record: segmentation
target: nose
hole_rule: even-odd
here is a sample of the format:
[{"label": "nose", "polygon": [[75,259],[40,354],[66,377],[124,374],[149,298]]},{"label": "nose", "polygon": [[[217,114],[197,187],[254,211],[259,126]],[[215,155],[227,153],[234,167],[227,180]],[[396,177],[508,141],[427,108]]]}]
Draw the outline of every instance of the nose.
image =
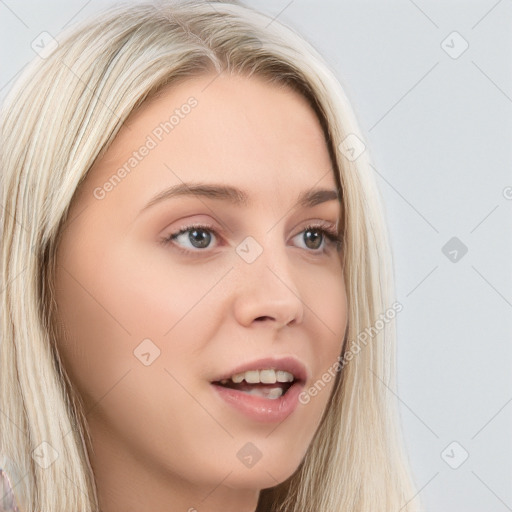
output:
[{"label": "nose", "polygon": [[238,262],[238,275],[236,299],[234,304],[235,316],[240,324],[248,327],[255,323],[268,322],[277,328],[303,323],[304,305],[297,283],[297,276],[291,270],[289,258],[284,247],[277,249],[265,247],[260,255],[252,263],[248,263],[242,259]]}]

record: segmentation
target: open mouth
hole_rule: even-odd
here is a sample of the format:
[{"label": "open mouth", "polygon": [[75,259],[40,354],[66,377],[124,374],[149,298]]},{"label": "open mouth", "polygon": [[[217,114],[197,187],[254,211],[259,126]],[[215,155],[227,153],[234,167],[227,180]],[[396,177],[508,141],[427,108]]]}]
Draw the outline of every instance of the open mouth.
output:
[{"label": "open mouth", "polygon": [[[305,366],[299,361],[291,356],[282,358],[266,358],[254,361],[237,367],[220,375],[212,382],[223,395],[237,402],[244,398],[256,405],[256,398],[263,398],[277,401],[281,409],[285,401],[291,401],[294,396],[298,394],[299,388],[304,386],[307,379],[307,372]],[[271,404],[259,404],[266,407]],[[252,395],[250,400],[247,395]]]},{"label": "open mouth", "polygon": [[217,381],[212,383],[212,384],[232,389],[251,395],[253,395],[269,399],[277,399],[286,394],[288,391],[297,381],[287,382],[263,383],[248,383],[244,381],[237,383],[234,382],[230,379],[225,379],[222,381]]},{"label": "open mouth", "polygon": [[[253,421],[267,423],[282,422],[297,409],[299,402],[299,394],[309,378],[304,365],[292,358],[282,358],[278,360],[268,358],[253,362],[226,372],[211,382],[216,395],[240,412]],[[263,369],[254,369],[259,367]]]}]

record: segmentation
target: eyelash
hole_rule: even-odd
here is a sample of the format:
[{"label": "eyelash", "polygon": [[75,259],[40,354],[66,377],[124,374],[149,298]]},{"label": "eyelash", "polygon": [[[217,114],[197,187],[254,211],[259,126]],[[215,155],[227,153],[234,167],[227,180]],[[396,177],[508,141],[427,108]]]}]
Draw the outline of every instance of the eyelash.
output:
[{"label": "eyelash", "polygon": [[[332,226],[321,223],[318,224],[309,224],[299,233],[295,236],[310,230],[320,231],[329,241],[330,243],[335,245],[338,251],[341,248],[342,238]],[[206,224],[191,224],[184,227],[177,231],[170,234],[161,240],[162,245],[166,246],[167,245],[172,244],[172,241],[182,234],[186,233],[191,230],[198,229],[211,232],[218,238],[218,232],[212,225]],[[191,251],[175,244],[173,244],[178,250],[188,255],[194,256],[207,251],[207,249],[199,249]],[[308,251],[318,255],[327,253],[327,249],[322,249]]]}]

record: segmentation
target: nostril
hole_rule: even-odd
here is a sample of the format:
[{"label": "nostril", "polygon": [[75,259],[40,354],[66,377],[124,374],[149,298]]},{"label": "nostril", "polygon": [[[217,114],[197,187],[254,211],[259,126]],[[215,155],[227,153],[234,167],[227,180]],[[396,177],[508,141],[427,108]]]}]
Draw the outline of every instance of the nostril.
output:
[{"label": "nostril", "polygon": [[272,317],[268,316],[262,316],[255,319],[258,321],[259,321],[263,320],[268,319],[272,320]]}]

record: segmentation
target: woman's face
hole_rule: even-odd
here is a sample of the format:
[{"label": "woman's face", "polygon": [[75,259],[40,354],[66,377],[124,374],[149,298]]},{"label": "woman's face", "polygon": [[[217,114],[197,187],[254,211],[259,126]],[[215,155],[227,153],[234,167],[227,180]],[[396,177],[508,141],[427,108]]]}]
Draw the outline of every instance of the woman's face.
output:
[{"label": "woman's face", "polygon": [[[95,163],[73,202],[57,253],[56,295],[60,325],[65,329],[58,343],[63,362],[84,401],[93,444],[91,459],[104,511],[126,502],[157,511],[163,502],[204,511],[231,504],[234,510],[253,510],[258,491],[284,481],[297,469],[320,422],[335,381],[324,377],[340,354],[347,321],[347,302],[339,248],[322,230],[336,230],[341,204],[328,193],[311,196],[312,201],[297,202],[318,189],[336,191],[336,183],[323,133],[314,112],[301,96],[287,88],[272,86],[258,78],[206,75],[168,88],[130,117],[107,152]],[[280,398],[264,398],[212,384],[246,366],[254,370],[279,369],[304,377]],[[297,400],[297,392],[310,389],[320,379],[322,385],[309,402]],[[284,385],[270,383],[242,385],[258,393]],[[261,372],[261,380],[273,379],[273,372]],[[155,197],[171,189],[174,193],[155,201]],[[261,364],[260,358],[276,359]],[[284,357],[296,365],[287,366]]]}]

